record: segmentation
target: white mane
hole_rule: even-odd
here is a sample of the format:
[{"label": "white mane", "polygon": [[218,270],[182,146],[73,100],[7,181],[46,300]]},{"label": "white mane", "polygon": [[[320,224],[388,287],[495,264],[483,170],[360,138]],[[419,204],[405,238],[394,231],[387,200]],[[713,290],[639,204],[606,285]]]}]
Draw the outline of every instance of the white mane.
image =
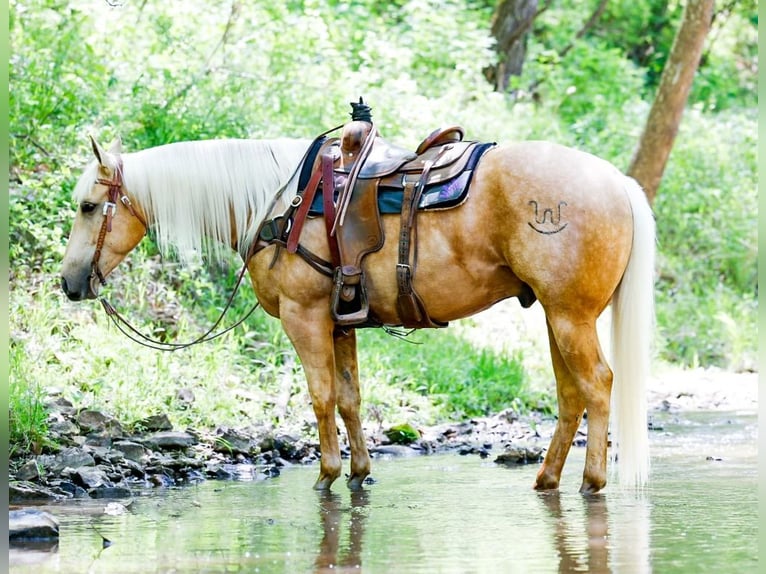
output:
[{"label": "white mane", "polygon": [[[122,155],[124,188],[144,210],[155,232],[157,244],[163,255],[172,249],[183,259],[206,252],[215,258],[221,257],[223,245],[231,248],[233,239],[241,256],[246,253],[277,192],[287,186],[280,200],[289,201],[296,193],[298,178],[296,170],[310,144],[310,140],[246,140],[225,139],[174,143]],[[75,200],[79,202],[88,196],[97,176],[97,163],[93,161],[79,180],[74,191]],[[104,160],[115,165],[115,157],[111,155]]]}]

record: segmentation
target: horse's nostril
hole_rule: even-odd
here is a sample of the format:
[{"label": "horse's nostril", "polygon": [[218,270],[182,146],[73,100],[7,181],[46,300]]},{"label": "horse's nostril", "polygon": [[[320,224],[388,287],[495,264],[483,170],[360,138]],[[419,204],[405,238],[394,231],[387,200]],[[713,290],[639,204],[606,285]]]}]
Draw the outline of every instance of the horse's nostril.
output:
[{"label": "horse's nostril", "polygon": [[61,277],[61,288],[64,293],[70,300],[74,301],[78,301],[83,299],[84,295],[83,293],[69,285],[65,277]]}]

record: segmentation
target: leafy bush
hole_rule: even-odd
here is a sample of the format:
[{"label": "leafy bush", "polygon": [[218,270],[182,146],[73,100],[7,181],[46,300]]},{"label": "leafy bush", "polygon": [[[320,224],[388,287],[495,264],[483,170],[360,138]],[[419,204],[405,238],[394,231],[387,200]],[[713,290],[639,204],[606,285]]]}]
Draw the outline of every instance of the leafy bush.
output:
[{"label": "leafy bush", "polygon": [[664,339],[663,352],[668,360],[685,364],[715,365],[732,368],[753,368],[756,336],[757,284],[757,180],[756,164],[757,139],[755,114],[723,113],[714,118],[690,109],[678,139],[655,203],[661,257],[658,290],[658,320]]}]

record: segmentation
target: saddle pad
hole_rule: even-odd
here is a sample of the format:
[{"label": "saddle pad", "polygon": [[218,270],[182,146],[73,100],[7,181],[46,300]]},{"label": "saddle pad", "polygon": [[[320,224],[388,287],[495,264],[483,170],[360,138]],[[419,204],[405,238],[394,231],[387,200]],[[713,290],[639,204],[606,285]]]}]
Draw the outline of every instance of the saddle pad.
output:
[{"label": "saddle pad", "polygon": [[[465,199],[476,165],[483,154],[496,144],[492,143],[484,143],[477,145],[473,151],[464,171],[450,180],[426,186],[421,196],[418,206],[421,210],[450,208],[461,204]],[[396,214],[401,213],[403,190],[381,186],[378,190],[378,206],[381,214]],[[309,216],[323,215],[322,196],[320,192],[315,196],[309,211]],[[334,197],[337,197],[337,189]]]}]

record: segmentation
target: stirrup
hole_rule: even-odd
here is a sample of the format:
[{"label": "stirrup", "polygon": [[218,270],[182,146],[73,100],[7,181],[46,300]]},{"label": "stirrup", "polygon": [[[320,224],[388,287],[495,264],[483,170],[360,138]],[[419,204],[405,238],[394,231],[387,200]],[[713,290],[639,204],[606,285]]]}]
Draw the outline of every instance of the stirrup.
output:
[{"label": "stirrup", "polygon": [[351,266],[340,266],[335,269],[333,280],[333,288],[330,311],[333,321],[340,326],[349,326],[364,323],[368,320],[369,306],[365,285],[364,274],[361,269]]}]

